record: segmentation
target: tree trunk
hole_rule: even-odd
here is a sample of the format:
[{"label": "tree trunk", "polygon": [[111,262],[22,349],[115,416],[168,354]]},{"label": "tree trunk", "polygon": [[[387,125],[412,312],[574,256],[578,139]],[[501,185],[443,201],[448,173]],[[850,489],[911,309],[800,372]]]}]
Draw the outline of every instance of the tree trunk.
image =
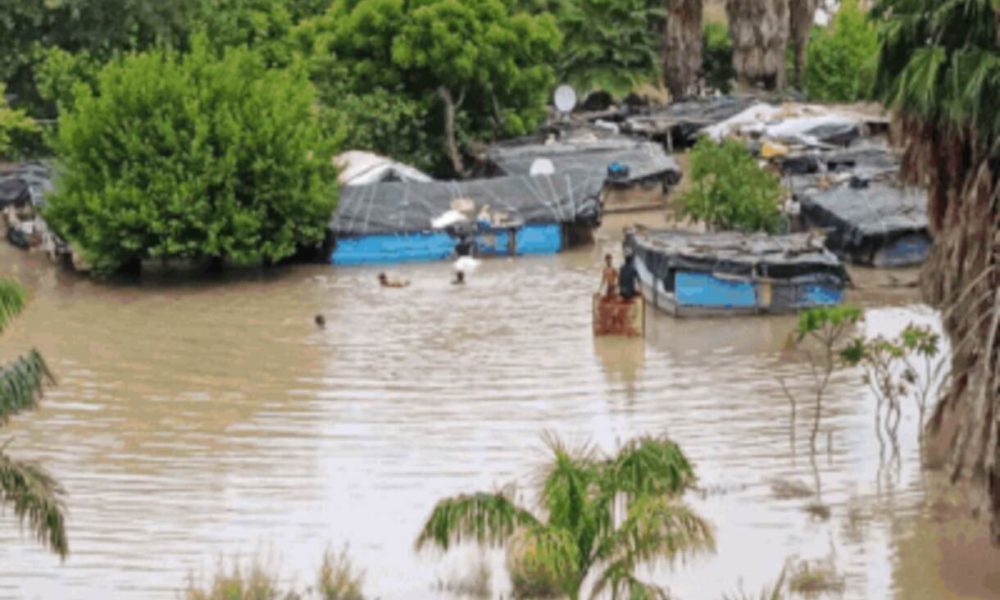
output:
[{"label": "tree trunk", "polygon": [[438,93],[442,100],[445,106],[445,139],[446,149],[451,160],[453,168],[457,176],[464,177],[466,173],[461,153],[458,145],[455,122],[457,110],[464,99],[464,92],[456,104],[450,90],[443,86],[439,88]]},{"label": "tree trunk", "polygon": [[903,130],[908,142],[903,171],[914,181],[929,183],[928,213],[935,242],[921,280],[925,300],[942,311],[943,326],[952,343],[952,386],[935,410],[927,431],[932,447],[947,448],[952,482],[967,484],[976,512],[990,519],[994,543],[1000,543],[1000,397],[998,369],[1000,330],[1000,225],[995,201],[1000,192],[1000,158],[990,155],[990,145],[978,139],[976,133],[959,129],[937,130],[915,119],[903,120]]},{"label": "tree trunk", "polygon": [[696,94],[702,67],[703,45],[702,17],[703,13],[702,0],[667,0],[667,12],[664,35],[664,47],[665,55],[664,74],[667,86],[674,100],[680,100]]},{"label": "tree trunk", "polygon": [[784,88],[786,81],[786,50],[789,34],[788,0],[725,0],[733,49],[733,62],[738,79],[745,85],[762,87],[768,90],[779,90]]},{"label": "tree trunk", "polygon": [[793,84],[797,89],[803,90],[803,80],[806,63],[806,54],[809,39],[814,22],[819,0],[789,0],[790,24],[790,37],[794,52],[794,65]]}]

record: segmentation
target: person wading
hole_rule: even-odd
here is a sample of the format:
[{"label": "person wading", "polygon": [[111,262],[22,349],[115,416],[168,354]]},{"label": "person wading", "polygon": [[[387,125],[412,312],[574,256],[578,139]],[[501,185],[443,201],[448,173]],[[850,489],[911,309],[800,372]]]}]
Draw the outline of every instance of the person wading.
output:
[{"label": "person wading", "polygon": [[613,299],[617,293],[618,279],[618,273],[613,264],[613,260],[611,254],[605,254],[605,268],[603,269],[601,283],[598,294],[602,294],[605,299]]},{"label": "person wading", "polygon": [[625,261],[618,274],[619,295],[626,300],[632,300],[638,293],[637,285],[638,283],[638,273],[634,265],[634,256],[630,253],[626,254]]}]

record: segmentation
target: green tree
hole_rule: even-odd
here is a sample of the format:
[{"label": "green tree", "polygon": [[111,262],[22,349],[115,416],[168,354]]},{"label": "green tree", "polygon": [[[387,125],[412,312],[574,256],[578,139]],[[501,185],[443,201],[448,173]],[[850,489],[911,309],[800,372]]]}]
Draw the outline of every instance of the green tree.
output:
[{"label": "green tree", "polygon": [[[68,553],[62,497],[64,492],[57,482],[42,468],[36,464],[15,460],[6,453],[8,442],[0,446],[0,506],[12,508],[20,522],[27,525],[40,543],[64,559]],[[42,394],[44,384],[53,380],[43,358],[35,349],[14,361],[0,366],[0,425],[6,424],[11,417],[23,411],[35,408]],[[23,308],[26,300],[24,289],[12,281],[0,279],[0,334]]]},{"label": "green tree", "polygon": [[[663,68],[661,52],[664,43],[666,6],[663,0],[565,0],[554,13],[565,40],[558,61],[559,76],[581,90],[602,89],[619,96],[625,95],[640,84],[660,81]],[[679,27],[671,40],[676,44],[686,30]]]},{"label": "green tree", "polygon": [[228,48],[247,47],[260,52],[269,66],[284,66],[290,63],[292,54],[289,39],[294,22],[292,3],[285,0],[206,0],[206,5],[203,9],[198,28],[206,36],[213,48],[221,52]]},{"label": "green tree", "polygon": [[667,438],[642,437],[629,443],[611,458],[588,448],[572,451],[554,439],[548,442],[552,455],[541,484],[539,511],[532,512],[516,504],[512,490],[458,496],[441,500],[433,510],[416,542],[418,549],[430,545],[446,550],[457,543],[473,542],[482,546],[514,545],[528,551],[531,572],[553,578],[558,590],[575,600],[581,597],[583,583],[592,571],[598,572],[592,595],[610,591],[613,598],[655,598],[664,595],[658,587],[639,581],[634,572],[641,563],[658,558],[671,558],[714,548],[711,527],[682,502],[681,495],[696,482],[694,470],[679,446]]},{"label": "green tree", "polygon": [[724,94],[728,94],[732,88],[732,82],[736,77],[736,73],[733,67],[733,52],[729,32],[725,25],[714,23],[707,23],[704,27],[703,34],[704,38],[703,45],[704,50],[702,72],[706,82],[710,86]]},{"label": "green tree", "polygon": [[1000,411],[998,369],[1000,354],[1000,304],[996,240],[1000,239],[996,200],[1000,187],[1000,64],[1000,3],[995,0],[878,0],[872,14],[881,21],[874,93],[897,113],[905,155],[903,175],[911,182],[927,185],[929,223],[935,242],[921,278],[925,301],[942,310],[944,329],[950,340],[952,383],[930,420],[928,433],[951,450],[949,470],[954,481],[971,491],[973,506],[992,521],[992,540],[1000,541],[1000,430],[988,425]]},{"label": "green tree", "polygon": [[13,109],[8,106],[4,96],[5,88],[2,82],[0,82],[0,160],[11,158],[16,141],[19,137],[36,135],[40,132],[37,124],[22,111]]},{"label": "green tree", "polygon": [[805,75],[805,91],[812,100],[846,102],[861,100],[869,96],[873,80],[878,44],[876,26],[859,6],[858,0],[844,0],[831,25],[827,28],[816,29],[808,48]]},{"label": "green tree", "polygon": [[[556,79],[552,66],[561,38],[551,15],[534,16],[523,12],[511,12],[506,0],[424,0],[418,3],[401,0],[335,0],[328,13],[297,30],[298,45],[312,53],[314,77],[324,79],[333,71],[341,77],[337,85],[319,84],[325,105],[336,107],[343,92],[363,97],[385,90],[400,94],[428,111],[428,139],[441,140],[437,153],[447,155],[453,173],[464,174],[464,152],[470,144],[530,132],[545,116],[546,101]],[[341,67],[331,70],[331,63]]]},{"label": "green tree", "polygon": [[96,94],[82,87],[71,111],[63,116],[55,145],[64,171],[46,212],[47,221],[64,237],[76,243],[94,269],[105,272],[138,267],[144,259],[175,259],[271,263],[292,255],[298,247],[320,243],[336,198],[329,145],[321,134],[314,106],[314,91],[302,70],[267,70],[260,56],[246,49],[232,50],[220,58],[201,40],[183,57],[165,49],[115,60],[99,72]]},{"label": "green tree", "polygon": [[778,232],[785,226],[779,204],[783,194],[780,180],[774,175],[760,168],[753,156],[740,141],[728,139],[718,144],[707,137],[697,142],[690,155],[690,170],[691,186],[680,198],[680,212],[684,216],[703,223],[714,229],[727,230]]}]

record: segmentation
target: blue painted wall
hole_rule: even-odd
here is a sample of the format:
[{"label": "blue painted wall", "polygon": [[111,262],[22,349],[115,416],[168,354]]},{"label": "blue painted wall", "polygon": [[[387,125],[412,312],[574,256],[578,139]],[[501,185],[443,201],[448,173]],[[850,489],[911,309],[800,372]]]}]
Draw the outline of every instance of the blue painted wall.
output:
[{"label": "blue painted wall", "polygon": [[[445,232],[426,232],[405,234],[385,234],[338,238],[330,261],[336,265],[391,264],[395,263],[436,261],[449,258],[457,241]],[[517,255],[552,254],[559,252],[563,247],[562,228],[561,224],[528,224],[515,231]],[[509,256],[509,230],[497,230],[477,233],[476,241],[481,256]]]},{"label": "blue painted wall", "polygon": [[826,285],[818,284],[803,284],[798,288],[799,296],[799,300],[794,306],[804,308],[815,306],[837,305],[842,301],[843,295],[843,291]]},{"label": "blue painted wall", "polygon": [[675,295],[678,303],[682,305],[719,308],[753,308],[757,304],[755,288],[752,283],[719,279],[708,273],[678,271],[676,275],[675,284]]}]

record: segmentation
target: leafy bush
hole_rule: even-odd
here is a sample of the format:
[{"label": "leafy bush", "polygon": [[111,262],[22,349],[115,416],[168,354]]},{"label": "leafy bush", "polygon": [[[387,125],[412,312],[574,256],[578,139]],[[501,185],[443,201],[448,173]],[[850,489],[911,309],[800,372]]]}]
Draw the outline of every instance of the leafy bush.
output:
[{"label": "leafy bush", "polygon": [[0,81],[0,160],[13,157],[17,152],[19,146],[18,141],[23,140],[25,136],[35,136],[40,132],[36,123],[22,111],[10,108],[5,99],[5,87]]},{"label": "leafy bush", "polygon": [[63,176],[45,214],[51,226],[64,237],[76,243],[95,270],[106,272],[136,267],[145,259],[229,260],[236,263],[275,262],[293,254],[300,247],[321,242],[336,198],[328,145],[320,132],[314,108],[314,92],[303,72],[267,70],[259,56],[246,49],[232,50],[220,58],[210,52],[202,39],[187,56],[159,50],[113,61],[98,73],[96,94],[79,86],[73,109],[63,116],[55,146],[63,165]]},{"label": "leafy bush", "polygon": [[874,81],[875,63],[878,48],[877,29],[864,10],[860,8],[857,0],[843,0],[839,11],[828,28],[816,29],[808,46],[805,76],[805,87],[808,95],[812,100],[845,102],[861,100],[868,97]]},{"label": "leafy bush", "polygon": [[335,554],[330,551],[325,552],[317,581],[317,591],[321,600],[365,600],[362,591],[364,574],[355,568],[345,547],[339,553]]},{"label": "leafy bush", "polygon": [[726,140],[719,144],[708,138],[702,138],[691,151],[690,168],[691,188],[680,197],[680,211],[682,215],[718,230],[761,231],[775,233],[784,228],[784,221],[779,205],[783,192],[779,179],[774,175],[760,168],[752,155],[740,141]]},{"label": "leafy bush", "polygon": [[703,75],[708,85],[724,94],[728,94],[732,88],[732,82],[737,76],[732,62],[733,52],[729,30],[724,24],[716,23],[706,23],[704,27]]},{"label": "leafy bush", "polygon": [[301,591],[294,589],[283,589],[278,577],[269,566],[263,564],[256,558],[247,565],[241,565],[236,559],[228,569],[221,563],[211,581],[206,586],[190,577],[186,588],[181,596],[184,600],[308,600],[314,598],[318,600],[364,600],[363,588],[363,574],[354,567],[346,547],[338,553],[326,552],[316,580],[316,586]]}]

